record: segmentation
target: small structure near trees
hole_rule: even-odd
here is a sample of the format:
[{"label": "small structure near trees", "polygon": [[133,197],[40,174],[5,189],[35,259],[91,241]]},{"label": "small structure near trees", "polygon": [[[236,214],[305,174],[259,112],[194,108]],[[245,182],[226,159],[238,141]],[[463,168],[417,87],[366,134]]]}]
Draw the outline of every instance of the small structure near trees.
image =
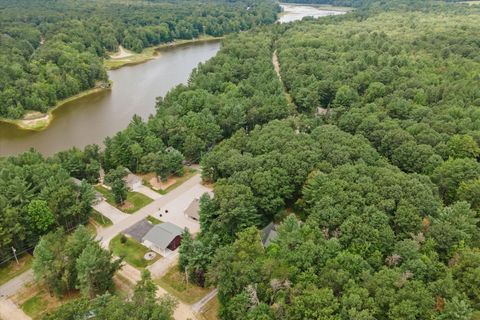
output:
[{"label": "small structure near trees", "polygon": [[184,212],[185,216],[186,217],[192,219],[196,221],[199,221],[200,217],[199,218],[200,202],[199,198],[195,198],[185,210]]},{"label": "small structure near trees", "polygon": [[273,240],[278,236],[276,229],[276,224],[275,224],[272,222],[270,222],[266,227],[261,230],[262,243],[264,247],[268,247]]}]

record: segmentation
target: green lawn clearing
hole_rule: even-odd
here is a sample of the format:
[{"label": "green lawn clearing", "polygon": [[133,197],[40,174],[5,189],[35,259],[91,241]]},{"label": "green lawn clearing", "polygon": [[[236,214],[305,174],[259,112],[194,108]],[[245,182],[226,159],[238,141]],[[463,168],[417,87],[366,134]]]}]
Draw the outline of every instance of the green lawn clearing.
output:
[{"label": "green lawn clearing", "polygon": [[48,305],[48,303],[43,297],[41,293],[40,293],[27,300],[21,305],[21,309],[28,315],[33,318],[39,318],[45,311]]},{"label": "green lawn clearing", "polygon": [[134,192],[130,192],[132,191],[127,192],[127,198],[122,206],[117,205],[114,200],[114,197],[111,191],[104,187],[105,186],[97,185],[96,184],[95,189],[103,195],[109,204],[116,207],[120,210],[126,213],[132,213],[142,208],[153,201],[153,200],[146,196],[140,193]]},{"label": "green lawn clearing", "polygon": [[19,258],[19,264],[16,263],[15,259],[14,259],[5,265],[0,266],[0,285],[5,283],[17,276],[30,269],[32,262],[32,256],[29,254],[25,254]]},{"label": "green lawn clearing", "polygon": [[167,273],[162,277],[154,281],[162,287],[168,292],[179,299],[187,303],[191,304],[196,302],[209,293],[213,289],[209,288],[203,288],[191,283],[187,286],[184,273],[180,272],[177,265],[175,265],[169,269]]},{"label": "green lawn clearing", "polygon": [[123,257],[126,262],[134,267],[139,268],[144,268],[151,264],[152,264],[161,258],[159,254],[152,260],[148,261],[144,259],[144,255],[151,250],[144,246],[136,240],[129,237],[125,237],[126,239],[125,243],[122,243],[122,234],[119,234],[110,241],[109,247],[112,252],[119,257]]}]

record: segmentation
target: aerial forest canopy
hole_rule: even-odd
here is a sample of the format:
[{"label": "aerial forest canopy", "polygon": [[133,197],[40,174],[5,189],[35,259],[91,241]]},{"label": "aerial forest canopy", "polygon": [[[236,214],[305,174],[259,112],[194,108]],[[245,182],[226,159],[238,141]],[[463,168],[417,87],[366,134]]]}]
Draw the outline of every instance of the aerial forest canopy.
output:
[{"label": "aerial forest canopy", "polygon": [[[0,208],[3,215],[0,231],[9,235],[1,250],[8,250],[12,242],[35,238],[64,223],[63,214],[77,213],[79,223],[88,211],[87,183],[75,187],[67,180],[69,175],[95,183],[100,165],[109,172],[125,166],[134,172],[150,171],[158,164],[169,164],[170,173],[184,160],[201,163],[203,180],[214,184],[214,196],[204,195],[200,202],[200,233],[193,238],[185,234],[180,250],[179,268],[197,285],[217,287],[221,319],[416,320],[474,320],[480,318],[480,109],[480,12],[479,7],[435,1],[420,2],[410,7],[411,1],[374,1],[374,10],[367,6],[345,15],[258,28],[226,37],[217,56],[195,69],[188,84],[178,86],[157,102],[157,113],[145,121],[135,116],[128,128],[105,140],[105,150],[91,146],[82,151],[73,149],[43,160],[35,151],[0,161]],[[82,305],[67,304],[60,314],[78,315],[99,303],[98,299],[82,301]],[[278,235],[267,245],[260,230],[274,221]],[[66,196],[56,193],[60,185],[77,196],[61,207],[57,202]],[[37,212],[50,212],[50,223],[39,220]],[[123,302],[107,297],[105,305],[115,307]],[[26,220],[38,221],[27,228],[19,226]],[[125,304],[125,309],[134,314],[135,305]],[[279,76],[274,68],[275,55],[279,62]]]},{"label": "aerial forest canopy", "polygon": [[[480,155],[479,50],[480,17],[478,9],[459,4],[407,10],[388,6],[388,10],[368,11],[275,27],[268,31],[273,42],[271,53],[277,51],[283,83],[296,108],[293,115],[255,128],[242,128],[201,158],[204,180],[215,182],[215,196],[201,198],[201,234],[181,247],[181,266],[198,284],[214,284],[219,290],[221,319],[469,319],[480,310],[478,290],[480,266],[479,235]],[[258,230],[272,221],[283,221],[277,229],[278,238],[265,248]],[[216,108],[210,102],[199,110]],[[237,37],[247,48],[250,41]]]},{"label": "aerial forest canopy", "polygon": [[135,1],[126,3],[122,1],[77,1],[73,0],[47,1],[24,0],[16,1],[0,0],[0,118],[20,119],[27,111],[45,112],[59,101],[107,81],[107,75],[102,63],[108,52],[116,51],[119,45],[139,53],[144,48],[181,39],[192,39],[203,35],[222,36],[228,33],[246,30],[258,25],[273,23],[276,19],[277,5],[269,1],[193,1],[185,0],[171,2],[165,1]]}]

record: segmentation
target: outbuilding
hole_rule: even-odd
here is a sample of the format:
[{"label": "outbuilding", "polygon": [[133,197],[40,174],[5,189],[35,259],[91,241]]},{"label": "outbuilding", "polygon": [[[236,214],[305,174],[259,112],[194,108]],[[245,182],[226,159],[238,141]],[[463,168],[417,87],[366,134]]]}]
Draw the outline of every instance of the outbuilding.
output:
[{"label": "outbuilding", "polygon": [[185,210],[184,213],[186,217],[192,219],[196,221],[199,221],[200,200],[197,198],[195,198]]},{"label": "outbuilding", "polygon": [[271,243],[272,241],[276,239],[278,234],[277,233],[276,229],[277,225],[272,222],[271,221],[266,227],[261,230],[262,242],[262,243],[264,247],[268,247]]}]

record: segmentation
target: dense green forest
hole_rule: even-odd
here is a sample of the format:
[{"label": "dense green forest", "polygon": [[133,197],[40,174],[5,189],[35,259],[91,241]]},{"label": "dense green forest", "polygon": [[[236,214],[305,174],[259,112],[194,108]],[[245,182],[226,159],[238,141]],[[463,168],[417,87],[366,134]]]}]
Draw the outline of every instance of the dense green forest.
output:
[{"label": "dense green forest", "polygon": [[164,99],[160,99],[157,105],[157,114],[145,123],[135,116],[128,128],[105,141],[104,161],[106,170],[121,165],[135,172],[144,171],[149,168],[154,153],[168,147],[180,151],[188,161],[197,161],[218,142],[231,135],[239,129],[252,130],[256,125],[266,123],[272,120],[286,117],[294,111],[288,104],[283,95],[283,87],[272,68],[271,51],[273,45],[272,32],[254,31],[225,40],[219,53],[213,58],[193,71],[188,86],[180,85],[166,95]]},{"label": "dense green forest", "polygon": [[121,45],[128,49],[139,52],[144,48],[179,39],[191,39],[201,35],[222,36],[228,33],[246,30],[258,25],[269,24],[275,22],[278,6],[271,1],[206,1],[184,0],[172,2],[164,1],[78,1],[74,0],[46,1],[24,0],[15,1],[1,0],[0,5],[0,117],[16,119],[22,117],[26,111],[36,111],[45,112],[60,100],[85,90],[95,87],[97,83],[107,81],[107,75],[102,63],[108,51],[114,51]]},{"label": "dense green forest", "polygon": [[[472,6],[416,2],[416,6],[405,8],[409,2],[386,2],[345,15],[260,28],[228,36],[216,57],[195,69],[187,86],[181,84],[157,102],[157,113],[145,122],[135,116],[128,128],[105,141],[105,150],[91,145],[83,151],[72,149],[45,160],[33,152],[1,161],[1,183],[9,190],[0,200],[5,212],[12,212],[0,230],[13,234],[3,247],[6,251],[13,241],[25,240],[31,231],[20,225],[25,217],[36,217],[35,212],[51,211],[48,228],[35,231],[38,236],[64,224],[56,203],[60,197],[44,184],[57,176],[81,198],[71,206],[85,208],[81,190],[68,183],[68,174],[94,183],[100,166],[111,172],[124,166],[135,172],[156,171],[161,177],[173,173],[184,159],[201,163],[203,180],[214,184],[214,196],[203,195],[200,206],[200,233],[193,238],[186,233],[180,248],[179,266],[197,285],[218,287],[221,319],[251,319],[472,320],[480,317],[480,163],[480,98],[478,89],[480,81],[480,10]],[[83,298],[78,304],[69,303],[49,319],[72,319],[94,308],[105,320],[117,309],[138,318],[136,300],[128,303],[107,294],[93,299]],[[277,225],[277,237],[267,246],[262,245],[261,229],[273,220]],[[171,305],[167,301],[146,307],[147,319],[153,307],[167,319]],[[281,80],[277,77],[272,62],[274,52],[278,53]],[[18,200],[17,190],[30,190],[31,196]],[[38,179],[34,166],[39,166],[48,179]],[[68,252],[59,247],[60,261],[68,260]],[[10,183],[16,169],[21,178],[17,184]],[[52,232],[41,241],[55,239]]]},{"label": "dense green forest", "polygon": [[[277,49],[284,83],[300,115],[249,130],[241,129],[202,158],[203,178],[215,182],[215,198],[203,197],[201,204],[201,233],[195,240],[189,239],[181,247],[181,265],[197,283],[217,285],[221,305],[220,318],[229,319],[471,319],[475,309],[479,311],[478,274],[480,267],[478,201],[480,188],[478,90],[480,68],[478,36],[480,23],[478,9],[438,6],[433,13],[397,9],[387,12],[365,12],[275,27],[272,50]],[[262,227],[272,220],[283,221],[278,228],[278,238],[267,248],[262,247],[259,231],[248,226]]]},{"label": "dense green forest", "polygon": [[93,188],[85,181],[78,185],[72,179],[68,171],[63,168],[59,162],[45,159],[38,152],[30,151],[19,156],[7,158],[0,158],[0,232],[1,236],[0,249],[0,262],[5,262],[13,258],[12,253],[12,247],[16,248],[18,254],[34,248],[40,236],[61,226],[66,230],[71,230],[80,224],[86,223],[91,212],[91,203],[94,198]]}]

